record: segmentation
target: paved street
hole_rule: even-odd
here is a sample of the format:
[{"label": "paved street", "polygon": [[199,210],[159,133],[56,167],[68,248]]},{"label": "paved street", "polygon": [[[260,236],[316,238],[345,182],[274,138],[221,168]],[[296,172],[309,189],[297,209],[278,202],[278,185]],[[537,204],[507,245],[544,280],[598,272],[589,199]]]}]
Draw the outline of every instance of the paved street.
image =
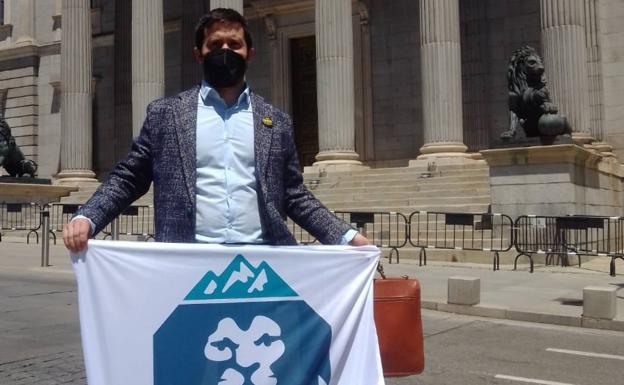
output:
[{"label": "paved street", "polygon": [[[465,316],[428,310],[424,310],[426,369],[422,375],[405,378],[388,379],[388,385],[506,384],[595,385],[621,384],[624,377],[624,332],[599,330]],[[27,251],[20,259],[7,263],[5,243],[0,243],[0,385],[27,385],[86,384],[80,346],[75,283],[67,263],[62,263],[63,250],[55,247],[52,261],[55,266],[47,269],[38,268],[37,247],[20,246],[16,249]],[[533,277],[526,272],[517,272],[515,277]],[[433,276],[440,271],[430,268]],[[558,274],[559,279],[566,274]]]},{"label": "paved street", "polygon": [[[426,369],[423,374],[406,378],[386,380],[388,385],[411,385],[415,384],[442,385],[458,384],[465,385],[507,385],[532,383],[556,385],[620,385],[624,376],[624,333],[618,332],[593,330],[504,320],[500,321],[428,311],[424,311]],[[569,352],[551,351],[547,349],[606,354],[614,357],[593,357],[574,355]]]}]

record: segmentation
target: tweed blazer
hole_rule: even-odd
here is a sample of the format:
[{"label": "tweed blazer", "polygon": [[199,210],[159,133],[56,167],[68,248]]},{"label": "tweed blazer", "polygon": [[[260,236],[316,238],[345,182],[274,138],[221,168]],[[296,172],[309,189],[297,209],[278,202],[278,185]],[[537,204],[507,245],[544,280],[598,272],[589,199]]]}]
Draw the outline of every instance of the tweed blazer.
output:
[{"label": "tweed blazer", "polygon": [[[156,100],[148,106],[146,118],[139,135],[134,141],[128,155],[114,167],[108,178],[85,204],[75,213],[91,219],[95,226],[95,235],[100,231],[134,201],[147,192],[153,181],[155,236],[156,241],[195,243],[196,201],[196,128],[199,85],[176,96]],[[292,245],[297,244],[285,221],[287,215],[324,244],[337,244],[350,226],[340,220],[318,201],[304,185],[299,166],[291,120],[288,115],[267,103],[259,96],[252,92],[251,97],[254,125],[255,176],[257,181],[259,214],[265,239],[272,245]]]}]

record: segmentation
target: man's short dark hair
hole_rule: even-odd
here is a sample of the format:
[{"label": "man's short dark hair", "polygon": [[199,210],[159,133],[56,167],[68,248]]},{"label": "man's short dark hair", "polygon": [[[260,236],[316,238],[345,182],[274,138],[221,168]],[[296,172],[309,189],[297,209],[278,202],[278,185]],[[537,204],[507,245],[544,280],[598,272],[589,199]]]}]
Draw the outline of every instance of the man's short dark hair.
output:
[{"label": "man's short dark hair", "polygon": [[244,38],[248,49],[252,49],[253,45],[252,38],[245,18],[240,13],[235,10],[226,8],[215,8],[200,18],[195,29],[195,47],[199,50],[201,50],[205,37],[205,30],[210,28],[213,24],[221,22],[230,23],[236,23],[241,25],[244,31]]}]

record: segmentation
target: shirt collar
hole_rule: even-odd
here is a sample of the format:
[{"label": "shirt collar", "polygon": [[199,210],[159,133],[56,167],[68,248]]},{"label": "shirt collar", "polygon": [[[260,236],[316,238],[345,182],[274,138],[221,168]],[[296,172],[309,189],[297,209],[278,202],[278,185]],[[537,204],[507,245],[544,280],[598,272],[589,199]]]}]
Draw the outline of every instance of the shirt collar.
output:
[{"label": "shirt collar", "polygon": [[[219,106],[223,108],[227,108],[224,101],[219,94],[216,89],[212,88],[205,80],[203,80],[199,91],[202,102],[207,105]],[[243,92],[239,96],[237,102],[229,108],[246,108],[249,106],[250,94],[250,90],[246,83],[245,83]]]}]

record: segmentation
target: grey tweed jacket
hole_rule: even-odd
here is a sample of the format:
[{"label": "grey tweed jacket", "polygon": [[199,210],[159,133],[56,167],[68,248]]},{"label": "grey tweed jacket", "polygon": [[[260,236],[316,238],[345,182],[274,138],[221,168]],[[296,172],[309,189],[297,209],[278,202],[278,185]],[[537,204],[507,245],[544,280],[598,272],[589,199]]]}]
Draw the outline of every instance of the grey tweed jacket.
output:
[{"label": "grey tweed jacket", "polygon": [[[96,234],[100,231],[134,201],[147,192],[152,181],[154,185],[154,205],[155,237],[157,241],[195,243],[196,193],[196,133],[197,105],[199,85],[176,96],[156,100],[148,106],[145,122],[128,155],[114,167],[108,178],[76,214],[85,216],[94,222]],[[254,148],[260,217],[265,238],[273,245],[293,245],[297,243],[284,222],[287,215],[324,244],[337,244],[350,226],[337,218],[306,189],[300,172],[293,135],[292,123],[288,115],[267,103],[258,95],[251,93],[251,101],[254,118]]]}]

